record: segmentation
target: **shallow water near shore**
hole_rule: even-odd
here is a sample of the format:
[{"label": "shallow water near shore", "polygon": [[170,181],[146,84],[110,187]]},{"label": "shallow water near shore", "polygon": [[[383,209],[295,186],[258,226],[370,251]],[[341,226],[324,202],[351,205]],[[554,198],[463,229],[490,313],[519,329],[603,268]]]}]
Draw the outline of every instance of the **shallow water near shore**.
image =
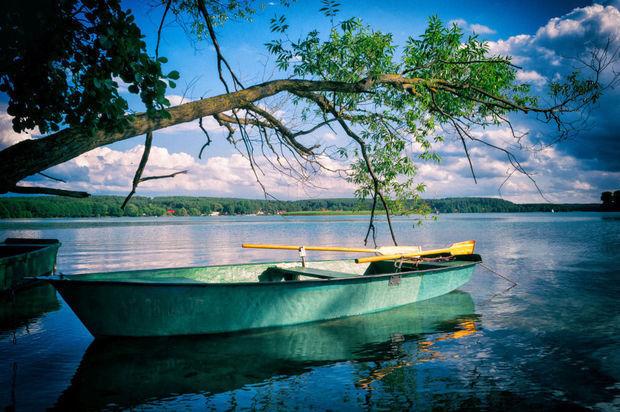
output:
[{"label": "shallow water near shore", "polygon": [[[486,266],[519,282],[516,287],[479,266],[471,282],[451,294],[384,312],[319,323],[230,335],[157,339],[115,339],[96,342],[64,302],[47,284],[19,293],[13,302],[0,301],[0,407],[31,410],[167,409],[171,410],[238,409],[286,410],[297,409],[373,410],[490,409],[517,410],[536,408],[550,410],[620,410],[620,270],[618,263],[620,244],[620,213],[536,213],[528,214],[452,214],[414,227],[415,219],[397,217],[395,225],[400,243],[431,247],[474,238]],[[286,260],[296,259],[295,252],[240,249],[241,242],[362,246],[368,216],[233,217],[0,220],[0,237],[53,237],[61,240],[58,269],[64,273]],[[341,258],[342,254],[309,252],[309,259]],[[380,223],[378,244],[388,245],[387,229]]]}]

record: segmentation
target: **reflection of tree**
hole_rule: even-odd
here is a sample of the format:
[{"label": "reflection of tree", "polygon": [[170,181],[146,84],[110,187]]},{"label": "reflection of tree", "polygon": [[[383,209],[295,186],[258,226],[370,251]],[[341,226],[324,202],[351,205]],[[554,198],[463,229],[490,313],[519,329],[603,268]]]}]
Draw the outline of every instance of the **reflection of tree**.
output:
[{"label": "reflection of tree", "polygon": [[436,359],[442,359],[442,353],[438,350],[431,350],[436,343],[443,341],[455,340],[475,334],[477,331],[475,318],[467,318],[462,320],[457,324],[454,332],[445,333],[428,340],[421,340],[417,342],[418,350],[416,360],[400,360],[394,365],[383,366],[379,364],[369,372],[368,376],[360,379],[356,382],[356,386],[363,389],[372,390],[372,383],[380,381],[399,369],[412,366],[416,363],[421,362],[425,362]]}]

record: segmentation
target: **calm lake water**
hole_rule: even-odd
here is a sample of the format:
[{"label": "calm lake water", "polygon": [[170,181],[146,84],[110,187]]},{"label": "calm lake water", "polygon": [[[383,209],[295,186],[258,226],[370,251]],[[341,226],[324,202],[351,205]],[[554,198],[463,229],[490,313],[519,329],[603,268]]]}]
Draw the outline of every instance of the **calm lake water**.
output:
[{"label": "calm lake water", "polygon": [[[307,325],[216,337],[95,341],[60,297],[46,285],[19,294],[13,303],[0,302],[0,408],[22,410],[167,409],[171,410],[238,409],[283,410],[321,409],[346,410],[475,409],[620,410],[620,214],[577,213],[547,214],[479,214],[441,215],[439,220],[414,227],[414,219],[396,218],[396,229],[401,243],[437,246],[468,239],[478,240],[477,250],[490,268],[519,282],[508,291],[509,283],[479,266],[471,282],[452,294],[381,313]],[[237,217],[26,220],[0,221],[0,236],[60,238],[62,244],[57,268],[63,273],[296,259],[295,253],[240,249],[241,242],[361,246],[368,217],[256,217]],[[380,227],[379,244],[388,244],[385,227]],[[314,252],[308,258],[342,257]]]}]

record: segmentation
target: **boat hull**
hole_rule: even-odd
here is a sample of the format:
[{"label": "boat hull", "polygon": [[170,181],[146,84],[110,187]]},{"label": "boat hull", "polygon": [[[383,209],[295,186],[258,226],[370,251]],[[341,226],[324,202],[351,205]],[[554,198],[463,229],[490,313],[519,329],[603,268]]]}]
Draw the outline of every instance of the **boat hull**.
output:
[{"label": "boat hull", "polygon": [[51,275],[55,267],[58,250],[61,244],[57,239],[29,239],[9,238],[0,244],[0,292],[4,292],[21,287],[30,282],[24,278]]},{"label": "boat hull", "polygon": [[117,281],[81,281],[55,277],[50,280],[90,332],[96,337],[113,336],[141,337],[223,333],[254,329],[298,324],[376,312],[439,296],[456,289],[469,281],[475,268],[475,262],[468,262],[461,266],[388,275],[362,276],[325,280],[241,283],[174,283],[141,283]]}]

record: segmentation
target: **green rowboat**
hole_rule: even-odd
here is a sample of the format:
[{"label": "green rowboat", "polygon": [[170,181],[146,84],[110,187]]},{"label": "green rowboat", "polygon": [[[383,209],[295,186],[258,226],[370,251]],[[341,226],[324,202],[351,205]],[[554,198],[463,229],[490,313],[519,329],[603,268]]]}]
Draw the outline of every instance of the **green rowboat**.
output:
[{"label": "green rowboat", "polygon": [[472,254],[447,258],[443,261],[423,262],[408,262],[389,260],[356,265],[352,260],[309,261],[304,268],[297,262],[267,263],[163,269],[53,276],[45,279],[52,283],[94,337],[120,336],[133,337],[187,335],[225,333],[253,329],[284,326],[377,312],[446,294],[468,282],[481,256]]},{"label": "green rowboat", "polygon": [[27,278],[31,277],[44,276],[52,274],[55,268],[57,253],[61,243],[55,239],[7,238],[4,242],[0,243],[0,293],[21,287],[28,283]]}]

